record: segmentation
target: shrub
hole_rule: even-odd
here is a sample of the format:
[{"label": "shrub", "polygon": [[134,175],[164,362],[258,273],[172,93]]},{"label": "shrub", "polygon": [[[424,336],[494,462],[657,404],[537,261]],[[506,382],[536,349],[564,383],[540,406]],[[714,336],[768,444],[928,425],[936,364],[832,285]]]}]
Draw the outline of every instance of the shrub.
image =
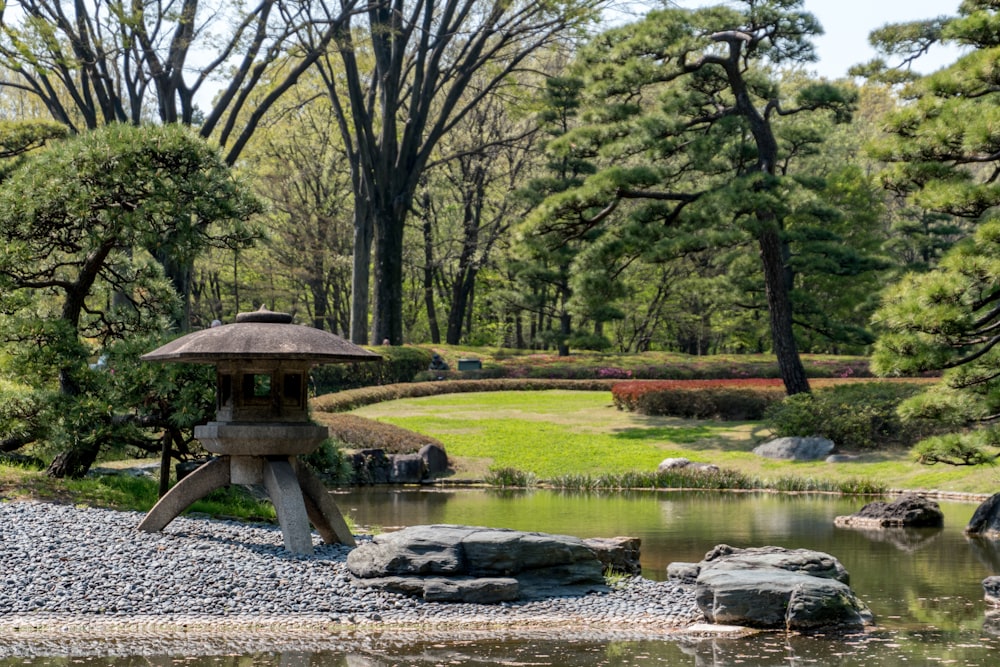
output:
[{"label": "shrub", "polygon": [[400,427],[350,414],[339,413],[322,415],[317,421],[330,429],[330,438],[350,449],[380,449],[389,454],[398,454],[415,453],[425,445],[434,444],[444,448],[440,442],[432,437],[416,433]]},{"label": "shrub", "polygon": [[534,473],[522,471],[514,468],[506,467],[500,468],[491,468],[485,476],[485,482],[493,486],[497,486],[503,488],[527,488],[537,485],[537,479]]},{"label": "shrub", "polygon": [[432,351],[423,348],[406,346],[381,346],[370,349],[382,356],[382,360],[343,364],[328,364],[314,368],[311,374],[311,378],[316,395],[320,395],[354,388],[411,382],[422,372],[426,371],[431,361]]},{"label": "shrub", "polygon": [[338,441],[327,438],[311,453],[300,456],[300,459],[317,473],[333,483],[342,484],[349,483],[353,475],[353,468],[350,461],[343,451]]},{"label": "shrub", "polygon": [[754,420],[762,418],[767,407],[783,398],[784,392],[781,381],[774,379],[755,379],[749,380],[657,381],[621,382],[612,387],[613,400],[618,408],[653,416],[672,416],[697,419]]},{"label": "shrub", "polygon": [[986,444],[981,433],[971,433],[969,434],[947,434],[926,439],[918,443],[913,449],[913,453],[917,461],[922,464],[931,465],[938,463],[943,463],[951,465],[995,465],[997,456],[984,448]]},{"label": "shrub", "polygon": [[766,424],[776,436],[819,436],[828,438],[842,449],[871,449],[894,445],[910,446],[937,428],[931,421],[917,419],[904,421],[897,413],[898,406],[906,399],[920,392],[923,388],[918,384],[895,382],[862,382],[822,388],[810,394],[800,394],[789,397],[769,408],[764,417]]}]

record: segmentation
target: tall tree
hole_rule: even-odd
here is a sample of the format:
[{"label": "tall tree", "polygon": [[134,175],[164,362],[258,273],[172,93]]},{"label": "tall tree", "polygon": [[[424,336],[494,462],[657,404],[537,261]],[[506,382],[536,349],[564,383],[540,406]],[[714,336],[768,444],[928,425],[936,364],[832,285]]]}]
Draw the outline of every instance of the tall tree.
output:
[{"label": "tall tree", "polygon": [[[355,196],[355,275],[353,283],[352,340],[364,343],[371,243],[374,244],[374,281],[370,341],[402,343],[404,226],[423,173],[441,138],[535,53],[553,46],[593,20],[602,0],[372,0],[363,16],[350,17],[337,27],[335,56],[319,61],[350,158]],[[363,65],[372,62],[371,72]]]},{"label": "tall tree", "polygon": [[589,142],[616,162],[588,179],[583,186],[549,198],[536,215],[582,228],[601,223],[627,201],[644,203],[629,213],[630,223],[614,241],[642,249],[648,257],[673,254],[688,244],[697,249],[739,234],[750,234],[756,244],[763,273],[772,344],[788,393],[809,391],[793,330],[789,239],[784,226],[796,207],[800,183],[787,174],[788,147],[780,143],[777,128],[783,118],[805,113],[828,113],[844,121],[850,116],[851,94],[823,82],[798,88],[793,99],[783,96],[768,68],[814,58],[809,37],[821,31],[813,15],[801,11],[802,0],[747,0],[740,11],[720,6],[697,11],[669,10],[651,12],[644,20],[603,34],[586,49],[581,65],[591,94],[605,103],[590,112],[595,124],[566,136],[565,142]]},{"label": "tall tree", "polygon": [[996,177],[1000,170],[1000,150],[997,59],[1000,55],[1000,34],[994,29],[1000,20],[1000,6],[988,0],[967,0],[960,5],[958,15],[910,25],[888,27],[883,33],[886,48],[918,53],[923,42],[916,39],[918,26],[933,26],[925,35],[928,41],[951,40],[973,48],[947,67],[909,83],[902,93],[911,101],[888,120],[888,136],[874,148],[876,156],[893,164],[883,177],[886,187],[910,203],[928,211],[952,216],[974,231],[971,237],[959,242],[929,274],[908,274],[886,293],[876,321],[885,329],[878,341],[874,358],[876,370],[886,375],[944,369],[945,382],[909,406],[913,412],[951,421],[955,427],[986,426],[995,430],[1000,410],[1000,385],[997,374],[1000,286],[1000,185]]},{"label": "tall tree", "polygon": [[428,164],[426,182],[417,194],[414,215],[422,221],[424,294],[432,342],[441,342],[441,327],[437,323],[437,301],[445,304],[444,342],[458,345],[470,332],[467,326],[477,290],[477,279],[481,270],[494,262],[497,246],[508,237],[510,228],[524,214],[524,204],[514,193],[533,162],[534,125],[525,114],[522,101],[509,94],[495,94],[487,97],[441,140],[437,154],[445,158]]}]

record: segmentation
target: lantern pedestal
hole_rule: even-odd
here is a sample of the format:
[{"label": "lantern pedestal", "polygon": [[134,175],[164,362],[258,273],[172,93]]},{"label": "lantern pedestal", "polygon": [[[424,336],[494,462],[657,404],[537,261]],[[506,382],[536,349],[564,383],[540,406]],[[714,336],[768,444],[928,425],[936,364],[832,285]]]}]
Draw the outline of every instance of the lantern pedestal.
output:
[{"label": "lantern pedestal", "polygon": [[310,520],[325,542],[355,546],[355,541],[336,504],[319,478],[291,456],[234,456],[224,455],[207,462],[185,477],[157,502],[138,526],[139,530],[150,532],[160,531],[192,504],[217,489],[232,484],[263,484],[274,506],[281,529],[285,548],[294,553],[309,555],[313,553]]}]

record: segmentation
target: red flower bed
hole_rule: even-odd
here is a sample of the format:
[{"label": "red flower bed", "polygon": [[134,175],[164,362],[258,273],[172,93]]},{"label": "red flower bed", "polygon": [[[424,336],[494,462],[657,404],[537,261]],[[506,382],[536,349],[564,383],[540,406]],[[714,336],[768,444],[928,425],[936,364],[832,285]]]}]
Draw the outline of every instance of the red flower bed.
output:
[{"label": "red flower bed", "polygon": [[616,383],[612,388],[614,403],[620,409],[656,416],[674,416],[688,418],[734,420],[756,420],[762,418],[765,410],[770,404],[781,401],[786,394],[781,379],[750,378],[746,379],[637,381]]}]

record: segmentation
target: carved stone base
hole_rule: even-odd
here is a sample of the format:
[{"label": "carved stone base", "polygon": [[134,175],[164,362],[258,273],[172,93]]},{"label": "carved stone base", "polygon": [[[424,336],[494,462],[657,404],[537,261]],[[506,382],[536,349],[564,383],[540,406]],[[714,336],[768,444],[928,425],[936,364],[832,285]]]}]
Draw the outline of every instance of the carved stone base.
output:
[{"label": "carved stone base", "polygon": [[355,541],[336,504],[323,484],[313,473],[303,466],[298,466],[294,457],[222,456],[206,463],[185,477],[160,499],[139,525],[138,529],[147,532],[158,532],[191,505],[214,490],[235,483],[247,484],[263,483],[274,506],[281,529],[285,548],[294,553],[309,555],[313,553],[310,520],[326,543],[339,543],[355,547]]}]

